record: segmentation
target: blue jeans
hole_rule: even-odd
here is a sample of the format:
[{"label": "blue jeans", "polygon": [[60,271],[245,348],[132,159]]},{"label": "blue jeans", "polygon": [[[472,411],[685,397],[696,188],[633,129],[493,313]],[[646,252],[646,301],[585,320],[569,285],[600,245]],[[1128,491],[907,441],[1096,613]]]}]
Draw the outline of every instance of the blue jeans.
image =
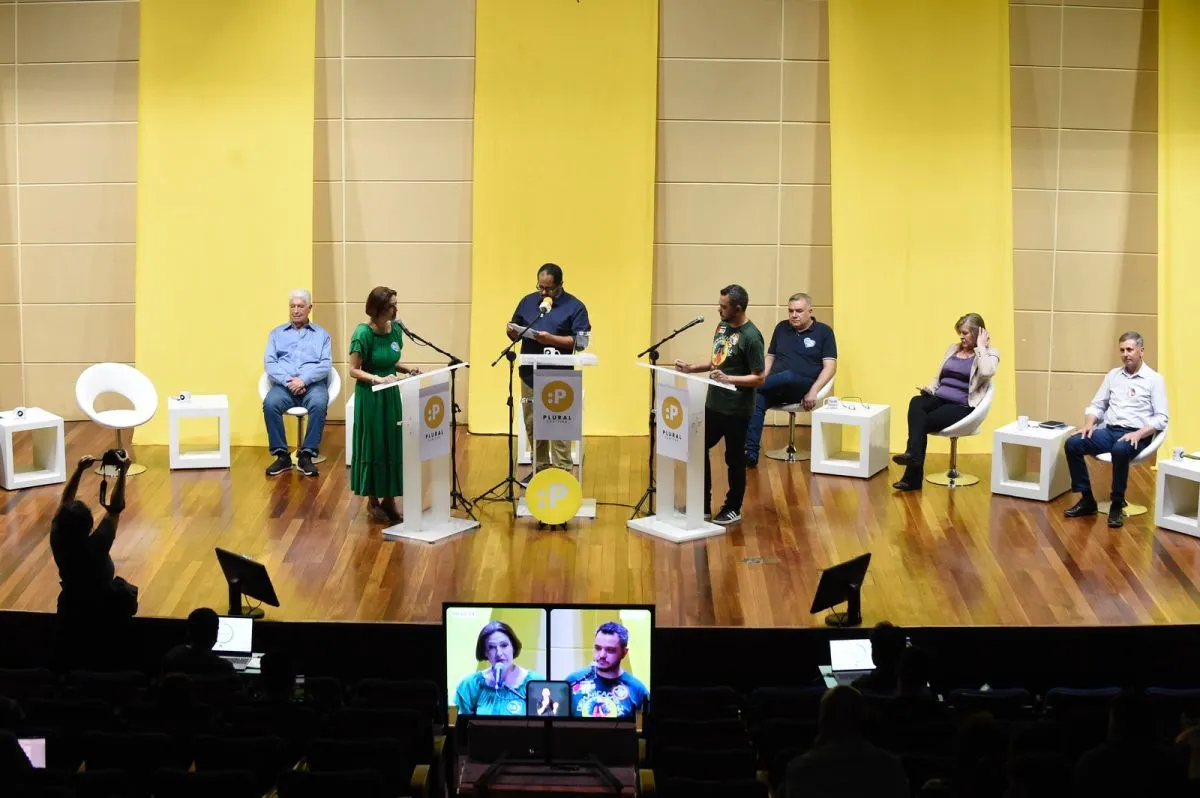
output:
[{"label": "blue jeans", "polygon": [[1137,430],[1121,427],[1096,427],[1088,439],[1077,433],[1070,437],[1065,444],[1066,457],[1072,479],[1072,491],[1088,495],[1091,491],[1090,480],[1084,456],[1110,452],[1112,459],[1112,483],[1110,499],[1114,501],[1124,501],[1130,463],[1136,455],[1150,443],[1152,437],[1144,438],[1135,446],[1126,441],[1118,441],[1122,436]]},{"label": "blue jeans", "polygon": [[788,370],[770,373],[766,378],[763,385],[756,390],[755,408],[747,427],[745,453],[750,460],[758,461],[760,444],[767,407],[800,402],[811,388],[815,380],[807,380]]},{"label": "blue jeans", "polygon": [[286,437],[283,415],[286,411],[294,407],[304,407],[307,411],[307,430],[300,449],[313,456],[317,456],[326,418],[328,403],[327,381],[321,381],[308,386],[306,392],[300,396],[294,396],[286,387],[273,384],[263,401],[263,410],[271,454],[287,454],[289,450]]}]

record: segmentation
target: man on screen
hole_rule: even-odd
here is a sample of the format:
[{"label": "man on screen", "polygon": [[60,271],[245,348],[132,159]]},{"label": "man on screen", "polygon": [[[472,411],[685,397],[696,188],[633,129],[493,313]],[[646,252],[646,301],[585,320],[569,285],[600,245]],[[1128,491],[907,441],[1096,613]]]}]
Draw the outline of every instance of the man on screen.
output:
[{"label": "man on screen", "polygon": [[617,622],[606,622],[597,629],[594,642],[594,661],[591,667],[577,671],[567,676],[566,680],[570,686],[576,715],[580,717],[595,717],[606,718],[631,717],[645,706],[650,693],[642,682],[622,669],[621,664],[628,653],[629,634],[626,627]]}]

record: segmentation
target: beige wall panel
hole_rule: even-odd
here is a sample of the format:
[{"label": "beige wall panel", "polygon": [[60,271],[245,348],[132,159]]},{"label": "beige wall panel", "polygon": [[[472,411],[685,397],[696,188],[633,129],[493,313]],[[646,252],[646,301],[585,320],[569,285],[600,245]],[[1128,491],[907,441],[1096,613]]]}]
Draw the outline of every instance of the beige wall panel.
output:
[{"label": "beige wall panel", "polygon": [[780,245],[832,245],[831,219],[831,192],[829,186],[816,185],[812,186],[786,185],[781,189],[782,211],[780,223]]},{"label": "beige wall panel", "polygon": [[[466,243],[370,242],[348,244],[346,251],[346,302],[358,308],[363,309],[368,292],[377,285],[386,285],[397,289],[401,317],[411,303],[430,303],[453,304],[469,302],[471,285],[471,245]],[[513,304],[515,308],[517,296],[529,292],[536,281],[536,265],[530,264],[528,288],[523,284],[514,288]],[[571,276],[570,264],[564,264],[564,279],[569,283]]]},{"label": "beige wall panel", "polygon": [[1157,313],[1157,255],[1105,253],[1059,252],[1055,283],[1055,309],[1061,311],[1070,311],[1153,315]]},{"label": "beige wall panel", "polygon": [[777,237],[779,189],[775,186],[659,184],[657,188],[656,215],[656,241],[665,244],[681,243],[730,244],[776,244]]},{"label": "beige wall panel", "polygon": [[407,58],[403,59],[348,59],[344,61],[345,80],[346,119],[393,119],[410,118],[473,119],[473,59],[439,59]]},{"label": "beige wall panel", "polygon": [[1063,130],[1062,138],[1061,188],[1075,190],[1157,192],[1157,134],[1122,131],[1089,131]]},{"label": "beige wall panel", "polygon": [[829,75],[828,62],[785,61],[783,67],[783,120],[789,122],[829,122]]},{"label": "beige wall panel", "polygon": [[313,244],[313,283],[311,290],[315,302],[341,302],[345,300],[343,287],[344,277],[343,245],[339,242],[318,242]]},{"label": "beige wall panel", "polygon": [[1059,210],[1058,249],[1063,250],[1107,252],[1155,253],[1157,249],[1157,196],[1148,194],[1104,193],[1061,191],[1059,195]]},{"label": "beige wall panel", "polygon": [[[334,362],[346,362],[347,339],[345,331],[345,316],[343,303],[337,302],[320,302],[314,301],[311,317],[313,321],[322,327],[331,335],[331,357]],[[286,304],[280,302],[279,324],[288,321]],[[266,342],[268,331],[264,330],[262,335],[263,346]]]},{"label": "beige wall panel", "polygon": [[[814,307],[832,305],[833,294],[832,279],[832,248],[828,246],[786,246],[780,248],[779,281],[779,290],[776,303],[781,307],[786,307],[788,297],[797,292],[808,293],[812,298]],[[829,323],[830,317],[823,320]]]},{"label": "beige wall panel", "polygon": [[92,122],[132,122],[137,120],[137,62],[111,62],[104,63],[20,65],[20,89],[17,98],[21,123]]},{"label": "beige wall panel", "polygon": [[[1084,423],[1086,409],[1104,379],[1105,373],[1052,373],[1049,378],[1049,417],[1079,427]],[[1108,485],[1101,481],[1100,487],[1092,486],[1106,495]]]},{"label": "beige wall panel", "polygon": [[784,0],[784,29],[783,58],[794,60],[828,60],[828,30],[827,15],[828,5],[826,0]]},{"label": "beige wall panel", "polygon": [[0,170],[0,184],[8,185],[17,183],[18,173],[17,164],[18,158],[17,137],[17,125],[0,125]]},{"label": "beige wall panel", "polygon": [[783,132],[782,182],[798,184],[829,184],[831,179],[830,154],[830,125],[823,123],[789,123],[782,126]]},{"label": "beige wall panel", "polygon": [[17,257],[17,249],[15,245],[2,245],[0,249],[0,304],[14,304],[19,302],[19,279]]},{"label": "beige wall panel", "polygon": [[357,182],[347,184],[347,241],[418,241],[465,242],[471,239],[471,183],[387,183]]},{"label": "beige wall panel", "polygon": [[342,121],[336,120],[314,120],[314,181],[334,181],[342,179]]},{"label": "beige wall panel", "polygon": [[313,238],[315,242],[326,242],[341,241],[343,237],[343,208],[342,185],[337,182],[314,182],[313,227]]},{"label": "beige wall panel", "polygon": [[[131,303],[99,305],[26,305],[23,312],[24,340],[25,363],[94,363],[106,361],[132,362],[134,357],[134,307]],[[64,319],[70,319],[70,324],[63,324]]]},{"label": "beige wall panel", "polygon": [[705,318],[716,318],[715,308],[721,288],[733,283],[741,284],[749,292],[751,308],[775,303],[777,254],[775,246],[661,245],[655,247],[654,291],[653,305],[707,305],[710,309]]},{"label": "beige wall panel", "polygon": [[17,243],[17,186],[0,186],[0,245]]},{"label": "beige wall panel", "polygon": [[1046,370],[1050,365],[1050,346],[1051,314],[1044,312],[1018,311],[1014,313],[1015,331],[1014,337],[1016,349],[1013,362],[1015,369],[1027,371]]},{"label": "beige wall panel", "polygon": [[469,0],[345,0],[344,15],[345,56],[436,56],[445,57],[474,55],[475,1]]},{"label": "beige wall panel", "polygon": [[0,363],[6,363],[13,364],[21,362],[21,354],[20,323],[21,309],[19,305],[13,304],[9,305],[0,305]]},{"label": "beige wall panel", "polygon": [[[663,345],[660,349],[660,365],[672,365],[677,358],[693,363],[705,362],[709,358],[713,332],[719,320],[714,311],[714,302],[719,299],[719,293],[710,302],[694,305],[653,305],[652,310],[652,321],[651,338],[659,340],[698,316],[704,316],[705,321]],[[771,318],[763,308],[764,313],[756,314],[768,331],[772,323]]]},{"label": "beige wall panel", "polygon": [[660,58],[763,59],[778,59],[780,55],[782,12],[782,0],[660,0]]},{"label": "beige wall panel", "polygon": [[17,53],[21,63],[57,63],[107,61],[135,61],[138,57],[139,25],[139,3],[67,2],[47,4],[20,4],[18,8]]},{"label": "beige wall panel", "polygon": [[1138,331],[1145,338],[1146,358],[1153,366],[1156,361],[1157,322],[1154,316],[1058,312],[1055,316],[1052,342],[1054,370],[1058,372],[1083,372],[1102,373],[1119,365],[1117,351],[1119,335],[1127,331]]},{"label": "beige wall panel", "polygon": [[716,61],[694,60],[659,60],[659,120],[726,120],[779,121],[780,66],[777,62]]},{"label": "beige wall panel", "polygon": [[9,408],[24,405],[23,388],[22,367],[17,364],[0,364],[0,407]]},{"label": "beige wall panel", "polygon": [[316,56],[320,58],[335,58],[341,56],[341,21],[343,0],[317,0],[317,23]]},{"label": "beige wall panel", "polygon": [[1058,147],[1059,133],[1056,129],[1038,128],[1019,128],[1014,127],[1011,131],[1012,163],[1013,187],[1023,189],[1055,189],[1058,169]]},{"label": "beige wall panel", "polygon": [[[37,363],[27,362],[25,366],[25,401],[30,406],[40,407],[69,421],[87,420],[86,416],[76,403],[75,394],[75,385],[80,375],[91,363]],[[99,409],[130,406],[110,395],[102,395],[97,402]],[[166,401],[160,393],[160,402]],[[129,334],[132,339],[132,326]]]},{"label": "beige wall panel", "polygon": [[1052,285],[1054,278],[1054,253],[1050,251],[1032,250],[1014,250],[1013,255],[1014,283],[1014,310],[1036,310],[1045,311],[1051,309]]},{"label": "beige wall panel", "polygon": [[472,122],[468,120],[359,120],[346,122],[346,180],[472,180]]},{"label": "beige wall panel", "polygon": [[1059,123],[1059,77],[1057,69],[1034,67],[1013,67],[1010,71],[1011,113],[1011,122],[1014,127],[1037,127],[1050,128],[1057,127]]},{"label": "beige wall panel", "polygon": [[1060,63],[1061,9],[1055,7],[1014,5],[1010,7],[1010,64],[1016,66],[1040,66],[1057,67]]},{"label": "beige wall panel", "polygon": [[16,10],[15,5],[8,5],[0,6],[0,64],[13,64],[15,60],[15,26]]},{"label": "beige wall panel", "polygon": [[1017,371],[1015,375],[1017,414],[1027,416],[1032,419],[1040,421],[1049,419],[1046,414],[1048,397],[1049,374],[1044,371]]},{"label": "beige wall panel", "polygon": [[1055,193],[1051,191],[1027,190],[1013,190],[1014,221],[1013,226],[1014,248],[1037,250],[1054,250]]},{"label": "beige wall panel", "polygon": [[1157,73],[1145,71],[1080,69],[1063,69],[1062,124],[1064,128],[1080,129],[1157,131]]},{"label": "beige wall panel", "polygon": [[1154,11],[1074,7],[1064,9],[1063,46],[1063,66],[1117,69],[1134,69],[1155,70],[1158,66],[1157,40],[1158,36],[1158,13]]},{"label": "beige wall panel", "polygon": [[133,303],[135,296],[135,245],[131,243],[118,244],[23,245],[21,259],[23,300],[26,304]]},{"label": "beige wall panel", "polygon": [[136,185],[128,184],[67,185],[63,186],[21,186],[21,243],[126,243],[135,241],[135,209]]},{"label": "beige wall panel", "polygon": [[11,124],[16,122],[16,66],[0,66],[0,124]]},{"label": "beige wall panel", "polygon": [[342,64],[341,60],[336,58],[318,58],[315,62],[315,85],[314,94],[315,100],[314,119],[337,119],[341,118],[342,92],[342,82],[341,78]]},{"label": "beige wall panel", "polygon": [[[1118,8],[1134,8],[1157,9],[1159,6],[1159,0],[1063,0],[1062,5],[1067,6],[1103,7]],[[1047,2],[1052,2],[1052,0],[1044,0]]]},{"label": "beige wall panel", "polygon": [[779,172],[780,125],[773,123],[666,121],[658,124],[658,180],[665,182],[765,183],[776,184]]},{"label": "beige wall panel", "polygon": [[22,184],[56,183],[135,182],[137,175],[137,125],[132,123],[77,125],[21,125],[19,133],[20,172]]}]

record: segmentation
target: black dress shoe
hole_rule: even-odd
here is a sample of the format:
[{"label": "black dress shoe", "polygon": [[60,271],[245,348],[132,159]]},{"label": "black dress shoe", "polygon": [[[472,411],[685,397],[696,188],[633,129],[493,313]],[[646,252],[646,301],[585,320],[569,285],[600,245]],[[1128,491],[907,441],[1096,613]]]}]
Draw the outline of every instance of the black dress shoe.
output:
[{"label": "black dress shoe", "polygon": [[1107,524],[1109,528],[1119,528],[1123,526],[1124,522],[1124,502],[1118,501],[1112,501],[1109,510]]},{"label": "black dress shoe", "polygon": [[892,456],[892,461],[897,464],[906,467],[912,464],[913,459],[911,453],[906,452]]},{"label": "black dress shoe", "polygon": [[902,478],[902,479],[894,483],[892,487],[898,491],[914,491],[922,489],[923,481],[919,479],[914,481],[907,478]]},{"label": "black dress shoe", "polygon": [[1082,498],[1076,504],[1069,508],[1064,513],[1065,517],[1072,518],[1096,515],[1098,510],[1096,503],[1093,499]]}]

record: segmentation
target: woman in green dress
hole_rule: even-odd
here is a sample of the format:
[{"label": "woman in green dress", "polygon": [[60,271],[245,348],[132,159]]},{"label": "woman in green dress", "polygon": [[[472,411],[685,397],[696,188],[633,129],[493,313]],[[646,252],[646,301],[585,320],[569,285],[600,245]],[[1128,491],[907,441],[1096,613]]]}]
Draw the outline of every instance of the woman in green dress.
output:
[{"label": "woman in green dress", "polygon": [[398,523],[401,519],[394,497],[403,495],[402,435],[399,423],[402,418],[399,389],[373,391],[371,386],[396,382],[401,374],[418,374],[418,369],[404,367],[399,363],[403,342],[400,325],[393,322],[397,314],[396,290],[380,286],[373,289],[367,298],[365,310],[370,322],[358,324],[351,337],[349,355],[349,375],[355,382],[354,409],[354,435],[350,484],[354,494],[368,497],[368,513],[372,521]]}]

